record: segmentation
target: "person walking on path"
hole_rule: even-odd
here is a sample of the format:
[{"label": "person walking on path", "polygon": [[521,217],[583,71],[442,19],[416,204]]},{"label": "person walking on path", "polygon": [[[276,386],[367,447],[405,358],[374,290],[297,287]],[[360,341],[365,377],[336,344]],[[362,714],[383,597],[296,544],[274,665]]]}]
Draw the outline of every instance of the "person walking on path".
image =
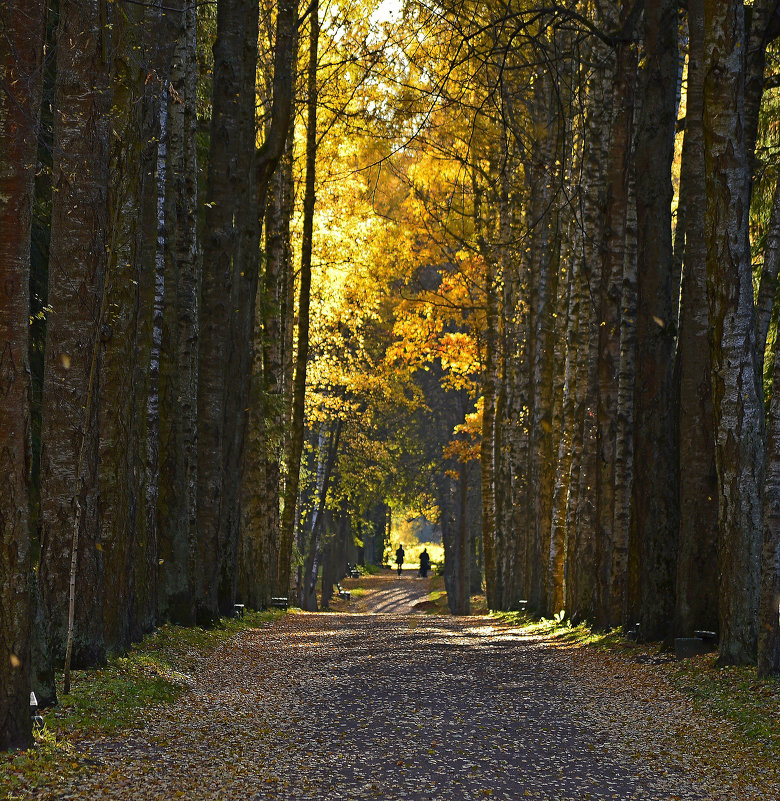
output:
[{"label": "person walking on path", "polygon": [[421,552],[419,560],[420,563],[419,574],[421,577],[426,578],[431,565],[430,558],[426,548]]},{"label": "person walking on path", "polygon": [[405,555],[405,552],[401,543],[396,551],[396,562],[398,570],[398,577],[400,578]]}]

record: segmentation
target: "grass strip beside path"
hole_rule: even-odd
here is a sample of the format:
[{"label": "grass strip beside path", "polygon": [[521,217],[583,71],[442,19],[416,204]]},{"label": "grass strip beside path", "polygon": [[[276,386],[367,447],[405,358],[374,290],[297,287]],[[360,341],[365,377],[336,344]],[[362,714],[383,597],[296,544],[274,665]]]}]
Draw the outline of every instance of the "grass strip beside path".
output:
[{"label": "grass strip beside path", "polygon": [[62,692],[62,673],[57,675],[58,705],[43,712],[46,726],[35,734],[35,743],[31,749],[0,753],[0,799],[27,798],[36,791],[93,768],[92,762],[79,751],[77,742],[84,737],[113,736],[140,721],[144,713],[154,706],[173,703],[192,683],[199,666],[223,643],[240,631],[270,624],[281,612],[247,612],[242,619],[222,619],[209,629],[164,625],[137,644],[126,655],[110,657],[106,666],[97,669],[73,671],[71,675],[71,692],[67,695]]}]

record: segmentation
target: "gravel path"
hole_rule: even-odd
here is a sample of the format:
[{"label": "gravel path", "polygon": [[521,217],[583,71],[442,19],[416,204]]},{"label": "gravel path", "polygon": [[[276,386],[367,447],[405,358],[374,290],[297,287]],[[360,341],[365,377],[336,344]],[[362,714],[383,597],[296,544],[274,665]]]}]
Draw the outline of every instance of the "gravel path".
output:
[{"label": "gravel path", "polygon": [[[726,726],[697,718],[669,688],[654,687],[651,700],[642,696],[645,667],[580,648],[556,646],[485,618],[457,618],[416,615],[336,614],[289,614],[270,626],[240,634],[223,646],[195,678],[192,688],[175,708],[157,710],[144,727],[115,742],[82,743],[96,763],[95,773],[80,786],[59,787],[53,798],[324,799],[546,799],[550,801],[626,799],[772,799],[780,797],[777,786],[762,785],[760,777],[729,778],[740,766]],[[721,772],[713,772],[706,753],[717,752]],[[622,696],[614,686],[628,688]]]}]

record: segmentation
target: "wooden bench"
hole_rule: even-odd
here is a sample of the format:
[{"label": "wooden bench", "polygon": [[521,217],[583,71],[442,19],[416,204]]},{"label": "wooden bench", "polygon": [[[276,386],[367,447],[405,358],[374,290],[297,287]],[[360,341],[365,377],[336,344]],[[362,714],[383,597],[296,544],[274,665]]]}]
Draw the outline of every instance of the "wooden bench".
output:
[{"label": "wooden bench", "polygon": [[360,573],[356,565],[348,562],[347,565],[347,572],[351,578],[355,578],[356,579],[360,577]]},{"label": "wooden bench", "polygon": [[245,611],[245,605],[237,603],[234,606],[234,617],[238,619],[243,618]]},{"label": "wooden bench", "polygon": [[351,593],[349,590],[345,590],[339,582],[336,585],[338,592],[340,598],[347,601],[351,601]]},{"label": "wooden bench", "polygon": [[271,597],[268,605],[272,608],[287,610],[288,608],[288,597]]}]

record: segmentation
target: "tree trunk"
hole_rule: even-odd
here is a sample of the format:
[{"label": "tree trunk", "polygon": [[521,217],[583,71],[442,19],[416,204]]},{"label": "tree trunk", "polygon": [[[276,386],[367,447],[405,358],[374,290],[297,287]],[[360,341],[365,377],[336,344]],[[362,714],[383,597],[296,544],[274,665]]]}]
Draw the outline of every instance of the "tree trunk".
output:
[{"label": "tree trunk", "polygon": [[533,316],[534,325],[532,381],[531,456],[529,475],[532,499],[533,517],[531,521],[532,555],[529,579],[529,599],[533,608],[543,612],[547,605],[547,564],[549,556],[553,495],[555,474],[553,466],[554,444],[552,421],[553,415],[553,374],[555,359],[554,343],[556,300],[558,285],[560,236],[558,212],[553,194],[560,176],[562,137],[561,124],[553,97],[553,91],[548,79],[541,82],[541,108],[546,108],[546,133],[538,144],[538,156],[542,161],[539,184],[533,190],[539,200],[542,211],[537,223],[536,242],[537,259],[533,269],[537,276],[533,301],[536,305]]},{"label": "tree trunk", "polygon": [[704,147],[702,123],[703,79],[703,0],[689,0],[688,25],[690,43],[686,119],[681,172],[686,195],[685,248],[681,286],[680,316],[677,352],[679,382],[680,522],[676,593],[675,634],[681,637],[690,637],[695,629],[718,630],[718,602],[717,537],[718,501],[714,422],[710,374],[709,333],[706,275],[707,242],[704,236],[706,205]]},{"label": "tree trunk", "polygon": [[564,569],[566,557],[566,511],[572,461],[572,444],[575,422],[576,371],[578,326],[580,313],[578,305],[579,299],[577,288],[579,281],[578,267],[579,263],[576,258],[569,258],[569,263],[565,343],[565,373],[564,377],[560,433],[553,500],[547,586],[548,590],[547,614],[555,614],[565,608],[565,592]]},{"label": "tree trunk", "polygon": [[[266,267],[262,285],[261,302],[255,305],[254,337],[248,403],[246,457],[241,482],[241,563],[239,567],[239,581],[243,601],[257,608],[265,605],[272,592],[277,570],[280,531],[279,502],[281,491],[281,461],[283,434],[283,343],[282,292],[292,271],[290,240],[290,219],[292,212],[292,158],[294,77],[291,64],[298,45],[294,20],[297,3],[287,2],[280,10],[277,20],[276,70],[271,115],[264,146],[258,154],[257,194],[259,207],[265,214],[266,236]],[[287,137],[286,153],[282,143],[274,142],[280,136]],[[278,165],[272,176],[267,172],[274,163]],[[267,203],[266,198],[269,181],[271,191]],[[287,129],[279,127],[286,122]]]},{"label": "tree trunk", "polygon": [[201,305],[201,331],[198,368],[198,546],[199,582],[195,615],[204,622],[216,618],[230,593],[235,559],[232,537],[236,527],[236,486],[226,473],[236,465],[236,415],[242,417],[236,398],[242,376],[229,372],[237,369],[234,346],[239,347],[244,343],[230,343],[236,333],[235,294],[251,277],[239,274],[256,260],[258,247],[252,227],[256,225],[251,168],[254,156],[255,60],[251,59],[252,46],[247,43],[254,37],[255,54],[257,43],[257,4],[242,0],[220,0],[217,9],[217,37],[214,47],[213,103],[207,188]]},{"label": "tree trunk", "polygon": [[182,625],[194,625],[197,584],[197,424],[200,261],[197,232],[197,163],[196,140],[197,112],[196,11],[195,0],[181,0],[182,13],[178,16],[170,74],[170,89],[168,93],[166,188],[164,216],[167,234],[165,241],[165,284],[160,361],[159,456],[159,482],[157,523],[159,566],[159,609],[161,617]]},{"label": "tree trunk", "polygon": [[638,240],[635,419],[634,504],[637,538],[641,554],[640,577],[642,635],[649,639],[662,639],[670,634],[674,616],[677,543],[679,534],[677,401],[674,376],[674,358],[679,298],[679,274],[675,274],[672,244],[671,208],[672,194],[671,174],[674,146],[678,60],[677,3],[672,0],[648,0],[645,5],[645,58],[640,74],[641,101],[636,146],[636,177]]},{"label": "tree trunk", "polygon": [[105,7],[100,0],[61,0],[58,38],[53,157],[53,196],[49,275],[49,303],[54,312],[48,318],[42,410],[41,497],[41,584],[54,660],[61,661],[65,654],[74,519],[80,506],[75,612],[74,666],[94,665],[104,661],[102,549],[98,515],[97,461],[98,457],[97,402],[99,391],[98,337],[102,327],[103,285],[106,264],[109,104]]},{"label": "tree trunk", "polygon": [[496,403],[498,329],[498,306],[497,285],[494,262],[487,257],[484,261],[485,271],[485,352],[482,385],[483,406],[480,451],[481,477],[482,530],[485,556],[485,569],[487,580],[487,602],[490,609],[496,608],[496,527],[497,523],[495,471],[496,457]]},{"label": "tree trunk", "polygon": [[774,373],[771,404],[768,421],[768,438],[766,476],[764,488],[763,531],[763,544],[757,642],[758,673],[761,677],[780,673],[780,369],[775,369]]},{"label": "tree trunk", "polygon": [[460,615],[470,615],[470,533],[468,523],[468,462],[460,462],[459,467],[459,478],[458,483],[459,505],[456,552],[456,568],[454,578],[454,595],[453,614]]},{"label": "tree trunk", "polygon": [[[768,418],[767,459],[764,505],[762,566],[757,645],[758,651],[758,670],[760,675],[780,673],[780,632],[778,628],[778,607],[780,603],[780,370],[775,356],[772,391]],[[776,291],[778,269],[780,265],[780,180],[775,191],[765,251],[758,303],[757,342],[757,357],[763,357],[763,349],[761,343],[765,343],[771,312],[771,304],[767,299],[762,309],[762,300],[770,294],[768,287],[772,287]]]},{"label": "tree trunk", "polygon": [[[316,509],[307,546],[303,572],[304,582],[302,604],[304,609],[311,611],[317,611],[316,593],[316,583],[319,560],[318,556],[325,547],[323,542],[325,529],[326,507],[327,496],[338,452],[342,426],[342,422],[339,418],[335,424],[335,428],[331,431],[325,453],[320,453],[320,462],[322,470]],[[320,443],[324,444],[324,436]]]},{"label": "tree trunk", "polygon": [[0,468],[4,482],[0,513],[0,618],[3,622],[3,635],[0,641],[0,750],[28,746],[32,740],[29,707],[31,608],[29,593],[25,591],[30,581],[30,542],[29,519],[31,450],[30,409],[29,325],[30,237],[42,85],[41,72],[47,5],[39,0],[23,2],[11,0],[0,8],[0,61],[4,77],[0,97],[0,297],[0,454]]},{"label": "tree trunk", "polygon": [[579,370],[576,381],[582,438],[574,444],[579,447],[579,472],[572,475],[572,482],[577,482],[575,493],[570,490],[570,525],[567,547],[567,609],[574,620],[593,620],[596,616],[600,481],[601,483],[598,419],[598,382],[600,317],[599,300],[601,289],[601,249],[603,245],[607,179],[605,168],[611,135],[612,109],[612,83],[615,73],[614,55],[600,47],[593,52],[600,63],[588,86],[583,150],[582,231],[580,278],[580,339]]},{"label": "tree trunk", "polygon": [[630,164],[621,303],[620,360],[618,383],[618,405],[615,462],[615,490],[613,575],[625,577],[625,594],[621,611],[621,621],[624,625],[637,622],[639,610],[638,549],[636,545],[635,527],[631,512],[631,503],[633,480],[633,453],[636,309],[637,261],[637,229],[634,167]]},{"label": "tree trunk", "polygon": [[281,594],[287,594],[290,580],[291,551],[295,520],[294,516],[299,485],[300,463],[304,432],[304,408],[307,364],[309,347],[309,307],[310,303],[314,210],[316,201],[315,188],[317,131],[317,73],[319,34],[319,0],[313,0],[310,10],[310,26],[307,98],[306,182],[305,187],[298,314],[298,335],[292,403],[291,433],[286,458],[286,480],[282,518],[277,591]]},{"label": "tree trunk", "polygon": [[[626,543],[615,529],[615,511],[617,476],[617,446],[621,349],[622,292],[629,193],[630,166],[632,155],[634,104],[637,70],[637,53],[635,47],[623,43],[617,50],[612,125],[612,140],[607,167],[607,216],[600,293],[600,316],[598,354],[598,414],[600,478],[599,482],[598,589],[596,623],[605,627],[615,627],[622,623],[626,573],[615,568],[623,563],[621,551],[625,552]],[[628,11],[628,4],[623,3],[623,17]]]},{"label": "tree trunk", "polygon": [[703,124],[704,128],[707,207],[705,233],[708,244],[707,263],[713,403],[715,417],[719,502],[718,548],[720,641],[719,654],[721,664],[747,664],[755,661],[763,480],[764,476],[764,414],[756,354],[756,328],[748,225],[750,175],[745,145],[743,52],[745,37],[743,4],[737,0],[705,0],[704,57],[705,68]]},{"label": "tree trunk", "polygon": [[148,81],[149,70],[157,66],[167,28],[162,23],[159,11],[121,2],[112,8],[112,30],[116,36],[112,57],[112,125],[117,135],[112,139],[109,184],[109,258],[105,283],[106,309],[101,336],[102,391],[99,400],[100,460],[100,511],[105,584],[116,590],[105,594],[103,608],[106,648],[122,651],[153,628],[156,619],[154,588],[157,569],[155,531],[148,518],[147,488],[157,475],[148,476],[147,421],[155,282],[155,248],[157,240],[157,187],[155,177],[160,139],[159,96],[165,87],[158,81]]}]

